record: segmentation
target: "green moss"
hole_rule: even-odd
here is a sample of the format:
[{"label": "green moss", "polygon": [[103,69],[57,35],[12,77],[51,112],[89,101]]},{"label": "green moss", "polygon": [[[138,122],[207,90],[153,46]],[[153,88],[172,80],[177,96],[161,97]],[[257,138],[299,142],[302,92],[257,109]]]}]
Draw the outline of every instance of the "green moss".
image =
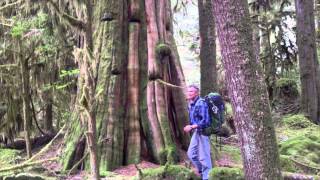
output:
[{"label": "green moss", "polygon": [[157,56],[162,57],[166,56],[170,56],[171,54],[171,49],[169,45],[168,44],[160,43],[156,46],[156,52]]},{"label": "green moss", "polygon": [[298,171],[293,162],[290,158],[289,156],[284,155],[280,155],[280,163],[282,171],[292,172],[296,172]]},{"label": "green moss", "polygon": [[177,152],[177,150],[175,146],[170,146],[164,149],[160,150],[159,155],[160,164],[163,165],[167,163],[172,164],[173,164],[179,161],[179,156]]},{"label": "green moss", "polygon": [[278,88],[291,87],[295,87],[297,90],[297,85],[295,80],[294,79],[284,78],[280,78],[280,79],[276,81],[276,87]]},{"label": "green moss", "polygon": [[15,160],[20,158],[19,153],[20,155],[20,151],[9,149],[0,149],[0,167],[8,167],[10,165],[14,164],[14,162]]},{"label": "green moss", "polygon": [[298,136],[290,138],[279,145],[280,146],[279,150],[281,155],[285,155],[289,156],[294,159],[305,164],[306,164],[317,167],[320,163],[320,150],[319,152],[320,146],[320,136],[319,131],[317,131],[312,133]]},{"label": "green moss", "polygon": [[140,179],[145,180],[156,180],[171,179],[180,180],[197,179],[196,175],[189,169],[186,168],[186,167],[178,165],[169,165],[165,166],[162,166],[158,168],[153,168],[142,170],[142,177],[140,177]]},{"label": "green moss", "polygon": [[296,115],[288,115],[284,117],[283,118],[282,120],[283,124],[289,128],[298,129],[310,127],[315,125],[314,124],[302,114],[298,114]]},{"label": "green moss", "polygon": [[110,171],[102,170],[100,170],[100,176],[103,177],[113,177],[118,176],[116,174]]},{"label": "green moss", "polygon": [[231,158],[231,162],[232,161],[237,164],[242,164],[241,153],[239,148],[234,146],[226,145],[224,145],[221,149],[221,156],[227,156]]},{"label": "green moss", "polygon": [[234,168],[220,167],[216,167],[212,169],[209,174],[209,179],[212,180],[244,180],[244,175],[242,169],[238,168]]}]

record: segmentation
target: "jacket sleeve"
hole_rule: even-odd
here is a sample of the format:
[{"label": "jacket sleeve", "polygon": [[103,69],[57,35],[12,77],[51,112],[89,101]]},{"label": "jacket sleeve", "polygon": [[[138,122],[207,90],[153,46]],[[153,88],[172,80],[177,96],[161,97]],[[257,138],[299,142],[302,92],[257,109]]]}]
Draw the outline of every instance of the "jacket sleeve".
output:
[{"label": "jacket sleeve", "polygon": [[197,123],[196,123],[199,127],[197,128],[202,129],[210,126],[210,121],[208,105],[204,102],[206,101],[201,100],[197,103],[196,108],[196,110],[194,115]]}]

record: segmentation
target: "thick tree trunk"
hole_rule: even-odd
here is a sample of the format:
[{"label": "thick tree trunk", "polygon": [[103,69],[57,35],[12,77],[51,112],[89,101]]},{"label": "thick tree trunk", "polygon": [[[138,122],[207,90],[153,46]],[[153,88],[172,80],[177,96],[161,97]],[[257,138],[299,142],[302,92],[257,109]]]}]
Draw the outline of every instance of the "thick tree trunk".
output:
[{"label": "thick tree trunk", "polygon": [[29,80],[30,75],[28,63],[28,59],[26,59],[22,57],[21,44],[21,40],[17,40],[18,46],[18,53],[17,55],[18,61],[20,65],[20,74],[22,82],[22,92],[23,110],[24,134],[26,146],[27,157],[31,159],[32,154],[31,149],[30,133],[31,121],[32,123],[30,103],[31,102],[29,93],[30,87],[30,78]]},{"label": "thick tree trunk", "polygon": [[216,42],[215,44],[216,38],[215,23],[213,13],[213,5],[212,0],[198,0],[199,23],[200,45],[200,70],[201,78],[200,76],[201,95],[204,96],[210,92],[218,90],[217,79],[218,79],[217,74],[218,76],[216,65]]},{"label": "thick tree trunk", "polygon": [[295,4],[297,16],[297,41],[299,56],[299,61],[301,85],[301,102],[302,108],[305,114],[316,123],[320,123],[320,99],[319,68],[315,39],[315,28],[313,8],[314,3],[313,0],[307,1],[300,0],[296,0]]},{"label": "thick tree trunk", "polygon": [[[100,163],[100,170],[111,170],[123,165],[140,162],[143,157],[158,163],[177,162],[178,148],[186,148],[188,144],[188,135],[183,133],[183,128],[188,121],[187,108],[183,89],[166,87],[159,79],[180,86],[185,86],[184,78],[173,39],[172,33],[170,1],[118,0],[108,0],[106,1],[95,1],[93,24],[95,31],[93,35],[93,51],[96,68],[93,78],[96,84],[94,96],[96,100],[92,117],[96,116],[98,144],[98,155]],[[73,115],[73,121],[66,137],[66,145],[62,163],[65,169],[69,169],[85,155],[87,150],[83,147],[88,141],[83,141],[85,127],[84,121],[79,121],[79,109]],[[80,69],[78,90],[83,90],[87,86],[85,76]],[[78,167],[88,168],[88,158]],[[88,103],[91,101],[80,101],[82,91],[78,91],[78,101]]]},{"label": "thick tree trunk", "polygon": [[228,90],[230,93],[233,109],[235,110],[235,123],[241,146],[241,150],[245,172],[246,180],[282,179],[280,170],[279,155],[276,142],[274,126],[273,126],[266,87],[262,74],[262,69],[256,61],[256,56],[253,45],[252,36],[252,30],[249,17],[247,0],[214,0],[215,6],[215,14],[219,40],[222,51],[223,63],[226,70],[226,75]]}]

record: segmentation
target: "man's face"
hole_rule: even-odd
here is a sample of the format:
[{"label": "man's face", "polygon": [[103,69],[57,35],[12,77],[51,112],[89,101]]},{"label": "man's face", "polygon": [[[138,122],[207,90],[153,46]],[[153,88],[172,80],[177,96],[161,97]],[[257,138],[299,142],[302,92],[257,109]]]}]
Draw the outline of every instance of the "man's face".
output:
[{"label": "man's face", "polygon": [[187,99],[188,101],[193,100],[199,95],[199,93],[197,89],[193,87],[188,87],[187,92]]}]

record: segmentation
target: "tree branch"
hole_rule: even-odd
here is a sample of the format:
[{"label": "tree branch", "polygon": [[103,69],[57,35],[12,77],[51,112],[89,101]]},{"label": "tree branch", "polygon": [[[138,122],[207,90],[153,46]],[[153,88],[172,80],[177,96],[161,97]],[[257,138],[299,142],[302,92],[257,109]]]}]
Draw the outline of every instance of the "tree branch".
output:
[{"label": "tree branch", "polygon": [[33,162],[25,163],[20,164],[16,165],[6,168],[0,169],[0,173],[3,172],[11,171],[13,170],[20,169],[30,166],[37,164],[41,164],[48,161],[54,161],[58,159],[57,157],[53,157],[53,158],[41,160]]},{"label": "tree branch", "polygon": [[22,2],[22,0],[18,0],[18,1],[4,5],[5,6],[0,7],[0,12],[2,10],[10,7],[18,4]]}]

